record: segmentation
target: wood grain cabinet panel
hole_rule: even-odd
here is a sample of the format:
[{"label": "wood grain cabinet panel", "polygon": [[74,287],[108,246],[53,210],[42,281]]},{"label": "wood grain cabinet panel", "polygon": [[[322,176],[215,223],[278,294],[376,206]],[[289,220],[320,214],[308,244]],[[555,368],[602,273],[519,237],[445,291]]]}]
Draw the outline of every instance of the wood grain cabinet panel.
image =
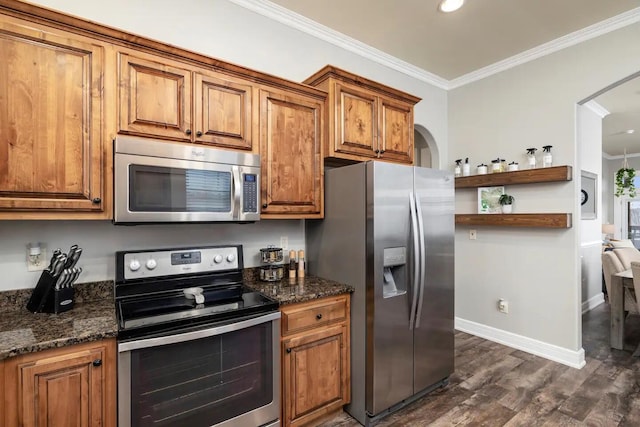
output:
[{"label": "wood grain cabinet panel", "polygon": [[90,427],[115,426],[116,415],[115,392],[115,341],[111,339],[100,342],[78,345],[19,356],[5,361],[5,380],[7,407],[5,413],[5,425],[18,425],[26,427],[65,426]]},{"label": "wood grain cabinet panel", "polygon": [[381,124],[379,143],[381,159],[404,163],[413,163],[414,146],[413,139],[414,132],[413,119],[413,109],[410,105],[392,100],[393,99],[379,97],[380,115],[379,123]]},{"label": "wood grain cabinet panel", "polygon": [[120,101],[119,132],[180,140],[191,141],[191,71],[174,64],[153,61],[137,57],[124,53],[119,53],[120,71],[119,97]]},{"label": "wood grain cabinet panel", "polygon": [[335,122],[334,151],[338,152],[373,158],[377,157],[378,139],[377,131],[378,113],[378,105],[376,97],[369,92],[344,84],[336,83],[335,87],[337,104],[335,108],[336,113]]},{"label": "wood grain cabinet panel", "polygon": [[321,151],[323,124],[323,101],[297,94],[274,91],[260,90],[260,149],[261,159],[262,215],[274,214],[300,218],[317,218],[323,215],[323,194],[322,190],[323,170]]},{"label": "wood grain cabinet panel", "polygon": [[104,65],[104,49],[101,45],[63,31],[41,31],[31,23],[1,16],[0,24],[0,120],[0,211],[73,211],[100,212],[104,211],[103,180],[103,102],[102,97]]},{"label": "wood grain cabinet panel", "polygon": [[224,79],[200,73],[195,73],[194,101],[195,121],[195,141],[201,143],[228,147],[237,149],[252,150],[251,124],[252,118],[252,86],[233,81],[228,78]]},{"label": "wood grain cabinet panel", "polygon": [[329,134],[325,159],[332,164],[340,164],[377,159],[400,163],[413,164],[414,150],[413,107],[421,99],[414,96],[329,65],[328,65],[303,82],[328,92],[327,112],[329,128]]},{"label": "wood grain cabinet panel", "polygon": [[[327,414],[338,410],[350,401],[350,295],[341,295],[303,303],[284,306],[281,310],[283,318],[282,343],[282,426],[310,425]],[[317,319],[320,321],[314,325],[310,323]],[[318,314],[327,314],[318,319]]]}]

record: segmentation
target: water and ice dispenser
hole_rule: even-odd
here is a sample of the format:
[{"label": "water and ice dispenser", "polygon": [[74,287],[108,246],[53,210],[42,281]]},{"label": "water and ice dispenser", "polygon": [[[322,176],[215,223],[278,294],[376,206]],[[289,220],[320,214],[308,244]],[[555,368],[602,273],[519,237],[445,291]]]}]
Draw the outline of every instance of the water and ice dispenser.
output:
[{"label": "water and ice dispenser", "polygon": [[383,298],[389,298],[406,294],[407,278],[406,251],[406,247],[393,247],[391,248],[384,248],[383,253],[384,260],[383,265]]}]

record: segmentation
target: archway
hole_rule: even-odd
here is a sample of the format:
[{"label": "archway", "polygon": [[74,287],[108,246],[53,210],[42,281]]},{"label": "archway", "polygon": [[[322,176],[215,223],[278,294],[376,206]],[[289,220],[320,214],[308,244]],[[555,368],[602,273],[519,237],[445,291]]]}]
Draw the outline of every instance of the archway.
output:
[{"label": "archway", "polygon": [[414,163],[416,166],[427,167],[438,169],[442,168],[440,155],[438,147],[432,134],[423,126],[419,124],[415,124],[414,129]]}]

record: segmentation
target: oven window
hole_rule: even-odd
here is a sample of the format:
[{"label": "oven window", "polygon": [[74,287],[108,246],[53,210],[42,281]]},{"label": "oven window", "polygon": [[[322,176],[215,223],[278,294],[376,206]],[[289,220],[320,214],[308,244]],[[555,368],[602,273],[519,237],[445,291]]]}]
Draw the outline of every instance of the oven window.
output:
[{"label": "oven window", "polygon": [[192,341],[131,351],[131,426],[171,426],[208,427],[268,404],[273,401],[273,372],[272,323],[268,322],[238,331]]},{"label": "oven window", "polygon": [[130,184],[129,193],[129,210],[135,212],[231,212],[231,173],[219,171],[187,169],[135,165],[129,165]]}]

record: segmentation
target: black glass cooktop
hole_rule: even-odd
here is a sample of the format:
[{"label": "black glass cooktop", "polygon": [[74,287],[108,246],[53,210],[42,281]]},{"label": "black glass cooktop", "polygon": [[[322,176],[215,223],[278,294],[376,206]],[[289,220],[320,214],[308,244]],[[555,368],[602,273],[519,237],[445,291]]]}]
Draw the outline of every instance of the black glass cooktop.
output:
[{"label": "black glass cooktop", "polygon": [[181,289],[154,295],[146,295],[124,299],[117,302],[120,337],[139,336],[165,331],[169,331],[190,326],[213,323],[277,310],[279,306],[277,302],[257,292],[252,291],[241,285],[233,285],[203,289],[204,302],[199,304],[193,299],[188,298]]}]

